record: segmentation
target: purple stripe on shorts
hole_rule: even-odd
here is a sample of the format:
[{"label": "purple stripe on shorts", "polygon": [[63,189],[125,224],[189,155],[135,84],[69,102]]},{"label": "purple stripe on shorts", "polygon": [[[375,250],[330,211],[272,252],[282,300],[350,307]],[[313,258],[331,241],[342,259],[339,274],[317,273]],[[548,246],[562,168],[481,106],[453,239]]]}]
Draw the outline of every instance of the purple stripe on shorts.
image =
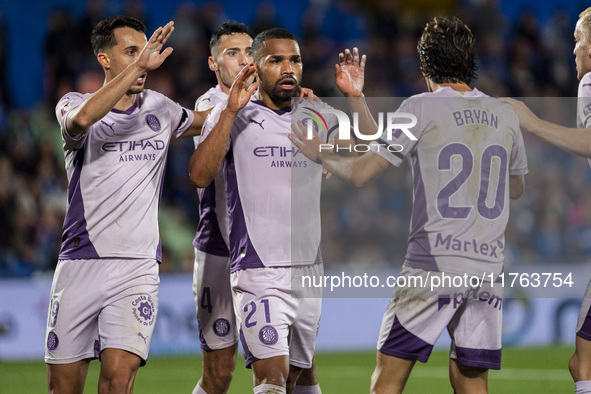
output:
[{"label": "purple stripe on shorts", "polygon": [[200,346],[202,350],[210,351],[212,350],[207,344],[203,334],[202,327],[202,326],[198,317],[197,317],[199,333]]},{"label": "purple stripe on shorts", "polygon": [[424,363],[427,361],[434,346],[424,341],[407,330],[402,326],[396,316],[387,339],[383,345],[379,350],[382,353],[387,355],[409,360],[417,360]]},{"label": "purple stripe on shorts", "polygon": [[590,307],[587,312],[585,319],[581,327],[577,332],[576,335],[584,339],[591,341],[591,307]]},{"label": "purple stripe on shorts", "polygon": [[243,269],[258,268],[264,268],[265,266],[251,243],[245,221],[245,217],[241,203],[237,182],[237,178],[234,159],[231,148],[224,160],[224,175],[226,182],[226,191],[228,203],[228,209],[230,229],[230,236],[229,245],[231,265],[231,273]]},{"label": "purple stripe on shorts", "polygon": [[63,226],[62,243],[59,255],[59,259],[73,259],[98,258],[99,256],[91,241],[90,241],[85,218],[84,204],[81,191],[80,178],[84,160],[84,150],[76,150],[74,154],[74,170],[68,186],[68,207]]},{"label": "purple stripe on shorts", "polygon": [[458,363],[466,366],[499,370],[501,369],[501,357],[502,349],[493,350],[481,349],[466,348],[455,346],[455,351]]},{"label": "purple stripe on shorts", "polygon": [[94,343],[94,357],[97,359],[101,358],[100,357],[100,352],[101,348],[100,343],[100,339],[96,339]]},{"label": "purple stripe on shorts", "polygon": [[428,235],[424,227],[428,220],[427,206],[424,183],[421,175],[420,162],[417,152],[414,152],[411,157],[413,171],[414,187],[413,191],[414,197],[414,201],[411,218],[411,228],[409,236],[407,252],[405,258],[406,260],[405,265],[410,267],[433,271],[439,271],[435,259],[431,254],[431,247],[429,241]]},{"label": "purple stripe on shorts", "polygon": [[261,360],[252,355],[252,354],[249,349],[246,341],[244,336],[242,328],[240,328],[240,341],[242,344],[243,348],[243,352],[245,359],[245,365],[247,368],[251,368],[251,364],[255,362]]}]

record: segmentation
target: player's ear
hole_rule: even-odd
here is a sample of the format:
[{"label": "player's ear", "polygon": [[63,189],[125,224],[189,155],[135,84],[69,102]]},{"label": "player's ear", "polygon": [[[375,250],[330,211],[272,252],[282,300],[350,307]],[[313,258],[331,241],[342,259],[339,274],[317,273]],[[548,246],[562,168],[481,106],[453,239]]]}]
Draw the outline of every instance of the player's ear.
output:
[{"label": "player's ear", "polygon": [[209,56],[208,60],[208,64],[211,71],[218,71],[218,67],[217,63],[213,57],[211,56]]},{"label": "player's ear", "polygon": [[103,52],[102,52],[97,55],[97,59],[103,68],[108,69],[110,68],[110,60],[107,54]]},{"label": "player's ear", "polygon": [[425,62],[422,62],[421,66],[421,70],[424,77],[425,76],[428,74],[428,70]]}]

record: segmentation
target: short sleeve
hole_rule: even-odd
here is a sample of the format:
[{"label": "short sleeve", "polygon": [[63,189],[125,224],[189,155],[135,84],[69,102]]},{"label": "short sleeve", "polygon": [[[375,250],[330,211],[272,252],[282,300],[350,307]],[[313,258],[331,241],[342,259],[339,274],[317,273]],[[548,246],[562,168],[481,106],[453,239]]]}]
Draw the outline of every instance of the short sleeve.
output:
[{"label": "short sleeve", "polygon": [[55,109],[58,122],[60,126],[62,138],[64,142],[64,147],[66,150],[73,149],[80,149],[83,145],[88,134],[88,130],[80,134],[73,136],[70,135],[67,130],[67,117],[70,111],[83,103],[90,95],[74,92],[70,92],[63,96],[59,101]]}]

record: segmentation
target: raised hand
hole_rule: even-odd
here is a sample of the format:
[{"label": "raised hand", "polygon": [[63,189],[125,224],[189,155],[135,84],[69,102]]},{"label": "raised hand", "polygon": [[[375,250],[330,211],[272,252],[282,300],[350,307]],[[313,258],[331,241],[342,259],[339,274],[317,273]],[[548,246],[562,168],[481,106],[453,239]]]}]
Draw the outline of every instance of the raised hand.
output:
[{"label": "raised hand", "polygon": [[136,64],[147,71],[156,70],[173,51],[173,47],[167,47],[164,51],[160,52],[162,50],[163,46],[174,30],[174,22],[171,21],[163,27],[159,27],[150,38],[142,50],[136,61]]},{"label": "raised hand", "polygon": [[226,109],[235,114],[243,108],[248,102],[254,91],[258,88],[259,82],[254,82],[246,89],[249,79],[256,73],[256,69],[253,63],[245,66],[237,75],[230,89],[226,106]]},{"label": "raised hand", "polygon": [[366,61],[366,55],[363,55],[360,59],[358,48],[353,48],[353,53],[347,48],[344,53],[339,53],[339,64],[335,64],[335,82],[340,91],[347,97],[359,97],[363,95],[362,92],[364,84],[364,73]]},{"label": "raised hand", "polygon": [[320,154],[323,143],[316,131],[312,130],[312,139],[307,139],[307,129],[301,120],[299,120],[291,125],[292,131],[288,136],[292,143],[306,156],[311,160],[317,163],[320,163]]}]

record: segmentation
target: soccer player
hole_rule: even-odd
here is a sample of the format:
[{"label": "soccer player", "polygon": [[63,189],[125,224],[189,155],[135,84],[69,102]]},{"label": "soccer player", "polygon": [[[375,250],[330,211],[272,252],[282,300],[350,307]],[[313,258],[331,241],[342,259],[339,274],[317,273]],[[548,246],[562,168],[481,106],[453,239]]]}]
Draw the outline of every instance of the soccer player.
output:
[{"label": "soccer player", "polygon": [[[193,283],[193,292],[195,297],[203,358],[202,377],[193,390],[193,394],[208,393],[225,393],[229,388],[235,366],[238,343],[238,335],[230,285],[229,251],[227,247],[228,237],[228,219],[224,187],[223,175],[219,173],[211,184],[205,188],[198,189],[200,204],[200,218],[194,243],[195,259]],[[252,39],[248,33],[248,26],[237,22],[226,22],[212,36],[210,42],[211,55],[208,60],[210,69],[215,72],[218,83],[215,87],[210,89],[196,101],[195,110],[211,109],[216,105],[227,100],[227,94],[236,76],[244,67],[252,62]],[[198,137],[194,137],[195,146],[198,147]]]},{"label": "soccer player", "polygon": [[[560,126],[543,120],[537,117],[523,102],[508,98],[500,99],[513,107],[519,118],[521,128],[535,134],[556,146],[573,154],[591,159],[591,140],[590,136],[591,122],[591,7],[580,13],[574,32],[575,46],[573,52],[575,58],[577,77],[580,81],[578,89],[577,129]],[[575,353],[569,362],[569,369],[575,382],[576,394],[591,393],[591,280],[582,301],[576,331]]]},{"label": "soccer player", "polygon": [[[221,171],[207,188],[198,189],[200,204],[200,218],[196,236],[194,240],[195,254],[193,289],[196,304],[203,358],[202,376],[192,393],[225,393],[229,388],[235,366],[238,343],[238,335],[230,285],[230,264],[228,247],[228,218],[223,175]],[[226,101],[228,93],[234,80],[241,69],[252,62],[252,39],[245,24],[230,21],[223,24],[212,36],[210,42],[211,55],[208,60],[210,69],[215,72],[218,84],[196,100],[195,109],[199,111],[209,110],[219,103]],[[298,379],[295,392],[306,393],[312,387],[318,386],[314,367],[304,370]],[[311,90],[302,88],[300,95],[311,95]],[[197,148],[199,137],[193,137]]]},{"label": "soccer player", "polygon": [[[475,40],[469,28],[456,17],[437,17],[427,24],[418,43],[418,53],[429,92],[411,97],[402,103],[399,113],[415,115],[416,125],[382,134],[381,138],[371,144],[372,151],[357,157],[344,157],[319,149],[321,141],[317,137],[307,140],[305,128],[301,124],[293,126],[293,142],[312,160],[322,164],[331,172],[358,186],[366,185],[391,166],[399,166],[404,157],[409,158],[413,171],[414,193],[408,249],[400,276],[417,285],[397,288],[384,316],[378,344],[377,363],[371,382],[372,393],[398,393],[402,391],[416,361],[426,362],[436,341],[447,326],[452,340],[450,355],[450,379],[455,393],[487,393],[487,369],[499,369],[501,354],[501,317],[502,289],[490,281],[502,273],[503,261],[504,234],[509,214],[509,198],[518,199],[523,192],[527,161],[522,137],[516,117],[509,107],[469,86],[475,75]],[[450,279],[460,278],[465,274],[487,279],[477,286]],[[450,278],[442,287],[444,277]],[[433,291],[428,288],[430,284],[435,284]]]},{"label": "soccer player", "polygon": [[[319,197],[322,167],[310,162],[294,148],[287,137],[292,119],[291,101],[297,95],[302,77],[302,60],[296,38],[284,29],[270,29],[259,34],[252,43],[254,63],[244,68],[235,80],[236,92],[242,92],[241,97],[229,98],[227,104],[216,106],[206,122],[200,142],[189,163],[190,180],[198,187],[207,187],[223,167],[230,220],[229,246],[231,265],[231,281],[247,366],[254,370],[254,393],[291,393],[301,371],[312,366],[314,347],[320,316],[321,298],[297,297],[292,291],[291,277],[300,274],[321,274]],[[339,88],[347,95],[363,84],[361,63],[342,63],[341,72],[354,77],[337,79]],[[246,82],[255,70],[259,80],[245,90]],[[322,133],[324,139],[336,124],[334,119]],[[320,393],[318,386],[309,386],[304,393]],[[250,97],[259,84],[257,95]]]},{"label": "soccer player", "polygon": [[198,136],[207,113],[188,110],[159,93],[143,89],[149,71],[156,70],[172,52],[172,47],[161,50],[174,29],[173,22],[161,27],[147,41],[144,24],[133,18],[118,16],[102,20],[96,26],[91,37],[92,46],[105,75],[104,85],[94,94],[67,93],[57,104],[56,113],[61,129],[67,174],[69,182],[67,211],[63,228],[62,244],[51,290],[46,336],[45,359],[47,366],[49,393],[82,393],[90,360],[100,358],[101,366],[98,387],[98,393],[131,393],[138,368],[146,362],[158,309],[158,262],[162,259],[157,219],[159,199],[170,137]]}]

